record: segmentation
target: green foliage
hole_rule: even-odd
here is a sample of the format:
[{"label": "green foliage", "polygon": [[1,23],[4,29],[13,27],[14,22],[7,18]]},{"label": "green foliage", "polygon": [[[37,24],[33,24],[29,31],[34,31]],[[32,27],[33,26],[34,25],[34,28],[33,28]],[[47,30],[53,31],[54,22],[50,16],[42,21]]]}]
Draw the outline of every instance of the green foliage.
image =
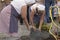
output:
[{"label": "green foliage", "polygon": [[[47,31],[49,31],[50,25],[48,25],[45,23],[43,23],[42,26],[42,30]],[[39,24],[35,24],[35,27],[38,28],[39,28]]]},{"label": "green foliage", "polygon": [[46,24],[43,24],[42,26],[42,30],[47,31],[49,31],[50,26]]}]

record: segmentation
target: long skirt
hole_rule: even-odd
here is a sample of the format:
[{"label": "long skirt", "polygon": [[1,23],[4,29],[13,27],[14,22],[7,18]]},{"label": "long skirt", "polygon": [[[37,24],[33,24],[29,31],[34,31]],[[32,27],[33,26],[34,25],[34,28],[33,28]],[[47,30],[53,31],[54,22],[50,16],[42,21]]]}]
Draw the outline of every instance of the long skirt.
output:
[{"label": "long skirt", "polygon": [[11,4],[7,6],[0,12],[0,33],[9,33],[18,32],[18,18],[17,20],[18,13],[17,12]]}]

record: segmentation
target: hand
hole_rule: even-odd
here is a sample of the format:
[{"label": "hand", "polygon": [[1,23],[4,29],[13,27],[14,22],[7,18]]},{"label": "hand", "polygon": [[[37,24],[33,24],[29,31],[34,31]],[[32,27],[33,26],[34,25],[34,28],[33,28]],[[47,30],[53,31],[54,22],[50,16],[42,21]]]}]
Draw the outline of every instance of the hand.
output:
[{"label": "hand", "polygon": [[30,32],[30,27],[28,27],[27,28]]},{"label": "hand", "polygon": [[41,31],[41,27],[40,26],[38,30]]},{"label": "hand", "polygon": [[36,27],[35,26],[31,27],[35,30],[33,31],[36,31]]}]

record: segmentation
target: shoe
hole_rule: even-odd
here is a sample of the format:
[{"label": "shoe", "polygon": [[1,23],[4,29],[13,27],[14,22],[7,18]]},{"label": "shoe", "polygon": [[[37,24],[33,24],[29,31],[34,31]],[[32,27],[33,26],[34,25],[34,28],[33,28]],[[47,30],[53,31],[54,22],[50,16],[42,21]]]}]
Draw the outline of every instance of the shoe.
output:
[{"label": "shoe", "polygon": [[53,21],[49,20],[48,19],[47,23],[51,23]]},{"label": "shoe", "polygon": [[13,33],[12,32],[11,37],[18,38],[20,37],[18,33]]},{"label": "shoe", "polygon": [[47,21],[47,23],[51,23],[52,21],[50,17],[49,18]]},{"label": "shoe", "polygon": [[54,17],[53,20],[56,20],[58,18]]}]

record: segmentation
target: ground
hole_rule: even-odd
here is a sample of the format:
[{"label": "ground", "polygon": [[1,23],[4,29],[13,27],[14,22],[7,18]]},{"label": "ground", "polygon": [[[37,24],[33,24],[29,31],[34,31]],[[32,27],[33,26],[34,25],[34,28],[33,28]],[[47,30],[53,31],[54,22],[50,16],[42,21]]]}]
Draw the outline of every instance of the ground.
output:
[{"label": "ground", "polygon": [[[18,23],[19,28],[18,33],[21,38],[22,35],[26,36],[29,35],[30,31],[28,31],[25,25],[21,25]],[[0,34],[0,40],[17,40],[19,38],[9,37],[4,37],[4,36]],[[50,35],[48,34],[45,35],[45,37],[48,37],[46,35]],[[49,23],[48,25],[50,25]],[[31,25],[30,26],[31,28]],[[53,24],[53,26],[54,26],[54,25]],[[44,32],[44,34],[45,34],[45,33]],[[37,34],[36,33],[36,35],[37,35]],[[8,35],[7,34],[7,36],[8,36]],[[3,37],[2,38],[2,36],[3,36]]]}]

